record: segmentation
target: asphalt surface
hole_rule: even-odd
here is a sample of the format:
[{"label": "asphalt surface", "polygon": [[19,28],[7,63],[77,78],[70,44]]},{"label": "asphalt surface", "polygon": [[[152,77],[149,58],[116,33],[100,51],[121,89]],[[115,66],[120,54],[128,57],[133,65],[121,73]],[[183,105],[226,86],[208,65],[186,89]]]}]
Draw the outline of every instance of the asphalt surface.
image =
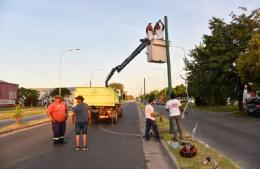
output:
[{"label": "asphalt surface", "polygon": [[[23,117],[20,121],[21,122],[27,122],[29,121],[42,119],[48,117],[46,114],[43,114],[39,115],[35,115]],[[7,126],[11,124],[14,124],[15,122],[15,120],[13,119],[7,119],[3,120],[0,120],[0,128],[3,127]]]},{"label": "asphalt surface", "polygon": [[[216,149],[235,161],[238,165],[244,169],[259,169],[260,167],[260,129],[260,122],[242,118],[234,117],[227,113],[211,113],[195,111],[193,110],[186,114],[184,120],[183,119],[184,128],[190,132],[191,132],[195,125],[197,120],[198,125],[195,137],[199,138],[201,140],[212,147]],[[169,114],[164,110],[164,106],[156,106],[156,110],[166,116]]]},{"label": "asphalt surface", "polygon": [[74,151],[75,144],[74,141],[74,129],[72,125],[71,120],[67,121],[67,129],[65,139],[69,142],[65,145],[53,146],[52,139],[51,125],[49,124],[40,126],[15,133],[0,136],[1,153],[0,158],[0,169],[30,169],[28,168],[36,169],[117,169],[144,169],[146,168],[142,144],[142,138],[140,133],[139,120],[136,104],[134,103],[126,103],[123,108],[123,117],[119,119],[118,123],[115,125],[104,123],[94,124],[89,127],[88,133],[89,143],[88,145],[89,149],[87,152],[83,151]]}]

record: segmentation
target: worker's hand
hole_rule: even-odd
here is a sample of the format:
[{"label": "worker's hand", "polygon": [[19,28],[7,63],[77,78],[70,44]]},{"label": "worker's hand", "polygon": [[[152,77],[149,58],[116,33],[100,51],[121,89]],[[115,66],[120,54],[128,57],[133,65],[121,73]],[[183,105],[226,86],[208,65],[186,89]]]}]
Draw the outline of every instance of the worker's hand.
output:
[{"label": "worker's hand", "polygon": [[54,123],[56,123],[56,119],[55,121],[52,117],[51,121]]}]

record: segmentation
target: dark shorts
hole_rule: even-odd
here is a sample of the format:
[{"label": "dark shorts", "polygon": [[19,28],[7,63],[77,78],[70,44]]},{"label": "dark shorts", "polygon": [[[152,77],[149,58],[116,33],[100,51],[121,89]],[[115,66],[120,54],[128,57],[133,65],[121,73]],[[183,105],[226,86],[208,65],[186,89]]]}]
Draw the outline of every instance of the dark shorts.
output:
[{"label": "dark shorts", "polygon": [[83,134],[87,134],[88,124],[88,122],[76,122],[75,125],[75,129],[76,135],[80,135],[82,133]]}]

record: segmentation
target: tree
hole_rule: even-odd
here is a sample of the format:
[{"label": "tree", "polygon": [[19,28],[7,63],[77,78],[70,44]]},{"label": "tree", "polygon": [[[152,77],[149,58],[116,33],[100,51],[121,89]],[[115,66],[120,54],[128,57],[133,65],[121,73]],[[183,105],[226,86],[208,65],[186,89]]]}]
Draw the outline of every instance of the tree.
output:
[{"label": "tree", "polygon": [[173,89],[174,94],[178,97],[181,97],[182,98],[186,96],[186,85],[185,87],[182,83],[181,85],[179,85],[174,88]]},{"label": "tree", "polygon": [[[65,88],[61,88],[61,96],[63,97],[72,95],[71,94],[71,93],[69,89]],[[55,97],[53,96],[59,95],[59,88],[57,88],[53,89],[50,93],[50,96]]]},{"label": "tree", "polygon": [[239,15],[231,14],[232,20],[230,23],[226,23],[221,19],[214,17],[209,21],[209,28],[212,34],[203,36],[203,42],[190,51],[191,60],[185,60],[185,69],[187,70],[189,86],[189,93],[196,98],[200,98],[205,105],[225,105],[228,97],[234,100],[238,100],[240,110],[242,110],[242,99],[245,82],[242,81],[234,64],[241,54],[246,52],[248,48],[248,44],[252,37],[259,29],[259,9],[252,11],[250,15],[243,14]]},{"label": "tree", "polygon": [[38,101],[39,93],[38,91],[32,89],[28,89],[21,87],[20,89],[19,87],[19,92],[18,99],[23,102],[25,106],[36,106]]},{"label": "tree", "polygon": [[126,93],[128,92],[124,91],[124,85],[120,83],[112,83],[108,85],[108,86],[119,90],[121,94],[122,99],[124,99],[125,98],[127,94]]},{"label": "tree", "polygon": [[134,100],[135,98],[131,95],[127,95],[126,98],[126,100]]},{"label": "tree", "polygon": [[149,98],[153,99],[154,100],[158,99],[159,91],[158,90],[154,90],[152,91],[147,94],[146,95],[146,99]]},{"label": "tree", "polygon": [[254,34],[252,38],[249,42],[248,49],[249,50],[244,53],[242,53],[236,61],[236,62],[238,73],[239,76],[244,83],[249,84],[249,83],[258,84],[260,83],[260,34]]}]

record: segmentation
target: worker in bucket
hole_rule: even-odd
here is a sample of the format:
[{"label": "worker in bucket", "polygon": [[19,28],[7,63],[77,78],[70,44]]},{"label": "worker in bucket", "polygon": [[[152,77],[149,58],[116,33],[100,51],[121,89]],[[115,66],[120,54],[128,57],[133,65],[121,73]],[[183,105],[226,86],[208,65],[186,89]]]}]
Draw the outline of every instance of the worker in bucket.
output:
[{"label": "worker in bucket", "polygon": [[146,28],[146,32],[147,38],[149,40],[148,43],[149,43],[148,46],[150,43],[150,41],[154,39],[154,33],[152,23],[149,23]]},{"label": "worker in bucket", "polygon": [[154,29],[154,31],[155,39],[162,40],[164,39],[164,31],[165,27],[162,21],[160,20],[155,24]]}]

